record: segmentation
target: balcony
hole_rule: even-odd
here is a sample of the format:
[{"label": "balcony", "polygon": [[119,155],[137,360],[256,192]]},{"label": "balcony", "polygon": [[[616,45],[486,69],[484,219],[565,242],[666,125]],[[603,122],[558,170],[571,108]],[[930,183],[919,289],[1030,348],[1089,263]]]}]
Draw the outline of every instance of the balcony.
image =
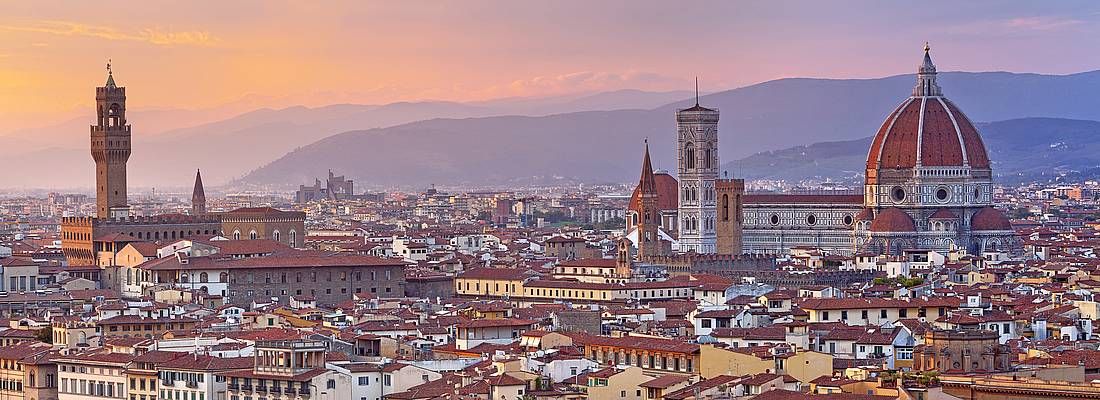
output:
[{"label": "balcony", "polygon": [[303,387],[299,389],[299,394],[301,394],[303,396],[309,396],[310,394],[310,389],[307,387]]},{"label": "balcony", "polygon": [[227,385],[227,389],[230,390],[237,390],[241,389],[239,384],[231,383],[228,384]]},{"label": "balcony", "polygon": [[288,395],[292,395],[296,394],[296,389],[291,387],[289,387],[285,389],[285,393]]},{"label": "balcony", "polygon": [[198,388],[198,382],[196,381],[187,381],[186,383],[186,387],[191,388]]},{"label": "balcony", "polygon": [[273,386],[270,388],[270,392],[274,394],[278,394],[281,393],[282,389],[282,387],[280,386]]},{"label": "balcony", "polygon": [[253,387],[251,384],[242,384],[241,386],[241,390],[245,390],[250,391],[254,388]]},{"label": "balcony", "polygon": [[258,385],[255,387],[255,391],[258,392],[267,392],[268,388],[267,386],[263,385]]}]

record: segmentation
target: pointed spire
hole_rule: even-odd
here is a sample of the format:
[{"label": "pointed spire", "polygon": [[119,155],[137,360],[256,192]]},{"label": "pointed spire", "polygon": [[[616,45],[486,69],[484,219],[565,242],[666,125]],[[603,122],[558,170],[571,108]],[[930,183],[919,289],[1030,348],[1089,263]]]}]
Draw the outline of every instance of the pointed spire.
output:
[{"label": "pointed spire", "polygon": [[922,64],[918,67],[917,82],[913,92],[913,96],[942,96],[942,91],[937,82],[937,70],[931,59],[930,52],[930,45],[926,42],[924,48],[924,55]]},{"label": "pointed spire", "polygon": [[194,185],[192,201],[192,214],[204,214],[206,211],[206,201],[204,187],[201,178],[201,171],[197,169]]},{"label": "pointed spire", "polygon": [[656,196],[656,186],[654,172],[652,167],[648,144],[648,139],[645,139],[645,149],[640,179],[639,182],[639,190],[642,195],[652,194]]},{"label": "pointed spire", "polygon": [[113,78],[112,66],[111,65],[111,60],[109,59],[106,65],[106,68],[108,73],[108,77],[104,87],[113,89],[118,87],[117,86]]}]

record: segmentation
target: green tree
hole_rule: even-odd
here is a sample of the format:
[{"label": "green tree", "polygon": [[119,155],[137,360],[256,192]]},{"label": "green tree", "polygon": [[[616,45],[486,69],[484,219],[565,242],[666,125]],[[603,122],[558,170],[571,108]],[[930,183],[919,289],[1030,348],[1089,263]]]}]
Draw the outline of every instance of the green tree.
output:
[{"label": "green tree", "polygon": [[52,327],[45,327],[41,329],[36,333],[36,338],[42,342],[46,343],[51,344],[53,343],[52,338]]}]

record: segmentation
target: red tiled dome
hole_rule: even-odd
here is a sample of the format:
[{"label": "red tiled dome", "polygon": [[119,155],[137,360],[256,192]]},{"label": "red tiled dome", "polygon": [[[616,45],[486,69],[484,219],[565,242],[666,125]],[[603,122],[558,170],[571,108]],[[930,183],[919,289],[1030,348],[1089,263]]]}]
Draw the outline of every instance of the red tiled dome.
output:
[{"label": "red tiled dome", "polygon": [[984,207],[974,214],[971,220],[971,229],[974,231],[994,231],[1013,230],[1009,220],[1003,213],[996,209],[991,207]]},{"label": "red tiled dome", "polygon": [[932,167],[954,167],[989,168],[990,164],[985,147],[977,130],[966,116],[954,104],[944,97],[936,81],[937,72],[926,45],[923,63],[918,69],[917,84],[911,96],[895,109],[885,120],[874,137],[867,159],[867,170],[913,168],[918,165]]},{"label": "red tiled dome", "polygon": [[969,120],[952,102],[943,97],[931,96],[927,97],[911,97],[904,102],[884,121],[873,140],[867,159],[867,169],[902,169],[915,167],[919,161],[922,166],[944,167],[968,165],[972,168],[989,168],[990,164],[985,147],[977,130]]},{"label": "red tiled dome", "polygon": [[873,232],[912,232],[916,231],[915,223],[911,217],[903,211],[895,207],[892,207],[881,210],[871,223],[870,230]]},{"label": "red tiled dome", "polygon": [[[657,204],[658,208],[662,211],[674,210],[678,209],[678,194],[679,192],[678,181],[667,172],[659,172],[654,174],[655,185],[658,196]],[[640,208],[640,195],[641,197],[640,187],[636,186],[630,200],[630,210],[638,212]]]},{"label": "red tiled dome", "polygon": [[956,214],[949,210],[941,208],[931,215],[928,219],[957,219],[958,217]]}]

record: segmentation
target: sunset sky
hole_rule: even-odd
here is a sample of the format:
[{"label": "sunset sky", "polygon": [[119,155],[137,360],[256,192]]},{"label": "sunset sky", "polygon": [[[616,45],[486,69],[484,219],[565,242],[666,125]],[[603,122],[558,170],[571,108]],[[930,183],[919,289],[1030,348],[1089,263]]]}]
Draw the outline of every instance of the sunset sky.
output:
[{"label": "sunset sky", "polygon": [[103,84],[107,59],[112,59],[117,80],[129,88],[131,108],[203,108],[234,105],[238,107],[375,103],[429,99],[465,101],[514,96],[540,96],[632,88],[651,90],[684,90],[697,75],[708,92],[784,77],[876,77],[914,71],[923,42],[930,41],[943,70],[998,70],[1061,74],[1100,69],[1100,2],[924,1],[920,2],[834,1],[554,1],[424,1],[278,2],[274,1],[114,2],[6,2],[0,5],[0,109],[8,127],[48,125],[85,112],[93,102],[93,87]]}]

